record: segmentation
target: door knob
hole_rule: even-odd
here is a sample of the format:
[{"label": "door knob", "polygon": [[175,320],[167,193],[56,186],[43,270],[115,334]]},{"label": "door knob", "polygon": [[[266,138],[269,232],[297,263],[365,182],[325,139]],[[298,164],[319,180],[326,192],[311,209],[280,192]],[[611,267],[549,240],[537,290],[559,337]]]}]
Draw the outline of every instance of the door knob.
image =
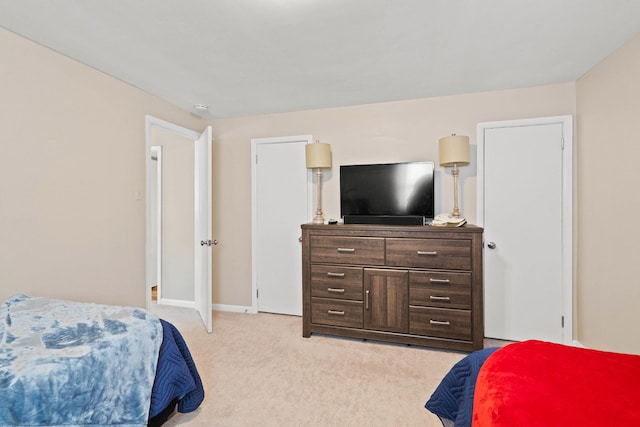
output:
[{"label": "door knob", "polygon": [[216,240],[201,240],[200,244],[202,245],[200,246],[208,246],[217,245],[218,243],[218,241]]},{"label": "door knob", "polygon": [[487,245],[489,249],[495,249],[496,247],[496,243],[491,241],[492,242],[488,242],[488,245]]},{"label": "door knob", "polygon": [[302,237],[301,235],[298,239],[299,242],[302,242]]}]

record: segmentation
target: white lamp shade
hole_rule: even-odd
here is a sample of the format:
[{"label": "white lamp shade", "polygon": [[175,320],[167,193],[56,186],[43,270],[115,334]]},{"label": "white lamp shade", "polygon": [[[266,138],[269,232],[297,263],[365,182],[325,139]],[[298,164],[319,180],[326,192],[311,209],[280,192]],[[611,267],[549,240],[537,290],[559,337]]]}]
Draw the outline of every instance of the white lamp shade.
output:
[{"label": "white lamp shade", "polygon": [[314,143],[305,145],[306,163],[306,168],[330,168],[332,163],[331,160],[331,153],[330,144],[322,143]]},{"label": "white lamp shade", "polygon": [[459,166],[468,165],[470,161],[469,144],[469,136],[459,136],[454,134],[440,139],[439,140],[439,161],[441,166],[453,166],[455,163]]}]

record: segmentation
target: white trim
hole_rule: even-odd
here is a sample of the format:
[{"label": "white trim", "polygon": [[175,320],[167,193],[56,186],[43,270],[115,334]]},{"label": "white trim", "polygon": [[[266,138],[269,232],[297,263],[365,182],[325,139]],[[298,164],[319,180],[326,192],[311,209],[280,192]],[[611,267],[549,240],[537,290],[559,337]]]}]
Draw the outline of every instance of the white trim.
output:
[{"label": "white trim", "polygon": [[[180,136],[196,141],[200,135],[200,133],[190,130],[146,114],[145,119],[145,157],[146,180],[145,189],[145,204],[146,208],[145,213],[145,282],[144,284],[145,288],[146,308],[149,309],[151,305],[151,288],[150,284],[152,280],[150,268],[152,258],[151,241],[151,235],[153,231],[149,219],[153,208],[150,204],[148,195],[151,190],[150,185],[155,168],[151,159],[152,129],[155,127],[163,130],[172,132]],[[159,296],[158,303],[163,303],[168,300],[161,300]]]},{"label": "white trim", "polygon": [[478,123],[477,129],[477,225],[484,227],[484,138],[486,129],[497,128],[531,126],[550,124],[562,124],[564,145],[562,160],[562,278],[562,287],[563,309],[565,324],[563,331],[563,343],[570,345],[574,342],[573,337],[573,274],[574,270],[573,247],[573,119],[572,115],[515,120]]},{"label": "white trim", "polygon": [[194,301],[177,300],[173,299],[162,299],[162,301],[159,297],[158,302],[158,304],[177,307],[190,308],[195,309],[195,306]]},{"label": "white trim", "polygon": [[228,305],[222,304],[212,304],[212,309],[216,311],[226,312],[245,313],[255,314],[258,312],[251,306]]},{"label": "white trim", "polygon": [[[251,237],[252,241],[252,302],[251,311],[258,313],[257,288],[257,256],[257,183],[256,178],[257,172],[256,167],[257,145],[262,144],[282,143],[299,142],[303,141],[308,144],[313,142],[312,135],[298,135],[300,136],[257,138],[251,139],[251,215],[252,233]],[[313,182],[313,175],[310,169],[307,173],[307,202],[309,215],[313,212],[312,200]]]}]

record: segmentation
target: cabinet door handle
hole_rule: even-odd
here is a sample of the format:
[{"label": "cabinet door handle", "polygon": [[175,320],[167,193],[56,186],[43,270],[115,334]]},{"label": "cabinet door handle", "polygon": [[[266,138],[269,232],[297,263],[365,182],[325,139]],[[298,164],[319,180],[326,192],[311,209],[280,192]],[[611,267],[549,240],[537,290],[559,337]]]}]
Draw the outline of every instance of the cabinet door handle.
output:
[{"label": "cabinet door handle", "polygon": [[365,309],[369,310],[369,296],[370,292],[371,291],[367,290],[365,292]]},{"label": "cabinet door handle", "polygon": [[445,301],[449,302],[451,299],[450,297],[442,296],[430,296],[430,300],[433,301]]},{"label": "cabinet door handle", "polygon": [[429,279],[430,283],[443,284],[450,284],[450,280],[448,279],[437,279],[431,278]]},{"label": "cabinet door handle", "polygon": [[338,293],[344,293],[345,291],[345,289],[343,288],[327,288],[328,293],[329,292]]},{"label": "cabinet door handle", "polygon": [[329,277],[336,277],[343,278],[345,275],[345,273],[338,273],[328,272],[327,275]]},{"label": "cabinet door handle", "polygon": [[435,320],[431,319],[430,322],[431,325],[450,326],[450,322],[448,321],[443,321]]},{"label": "cabinet door handle", "polygon": [[417,251],[417,254],[420,255],[435,256],[437,255],[437,251]]},{"label": "cabinet door handle", "polygon": [[339,315],[344,316],[345,314],[345,312],[343,311],[332,310],[328,310],[328,314],[335,315]]}]

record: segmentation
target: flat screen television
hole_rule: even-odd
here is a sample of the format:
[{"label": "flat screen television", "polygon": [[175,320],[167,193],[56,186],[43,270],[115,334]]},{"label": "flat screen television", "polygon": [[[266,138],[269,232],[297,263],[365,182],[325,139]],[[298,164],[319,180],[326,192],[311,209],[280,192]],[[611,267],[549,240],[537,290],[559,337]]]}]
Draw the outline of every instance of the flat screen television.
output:
[{"label": "flat screen television", "polygon": [[430,161],[420,162],[377,164],[347,165],[340,166],[340,189],[341,215],[346,223],[418,224],[423,225],[425,221],[434,217],[434,162]]}]

